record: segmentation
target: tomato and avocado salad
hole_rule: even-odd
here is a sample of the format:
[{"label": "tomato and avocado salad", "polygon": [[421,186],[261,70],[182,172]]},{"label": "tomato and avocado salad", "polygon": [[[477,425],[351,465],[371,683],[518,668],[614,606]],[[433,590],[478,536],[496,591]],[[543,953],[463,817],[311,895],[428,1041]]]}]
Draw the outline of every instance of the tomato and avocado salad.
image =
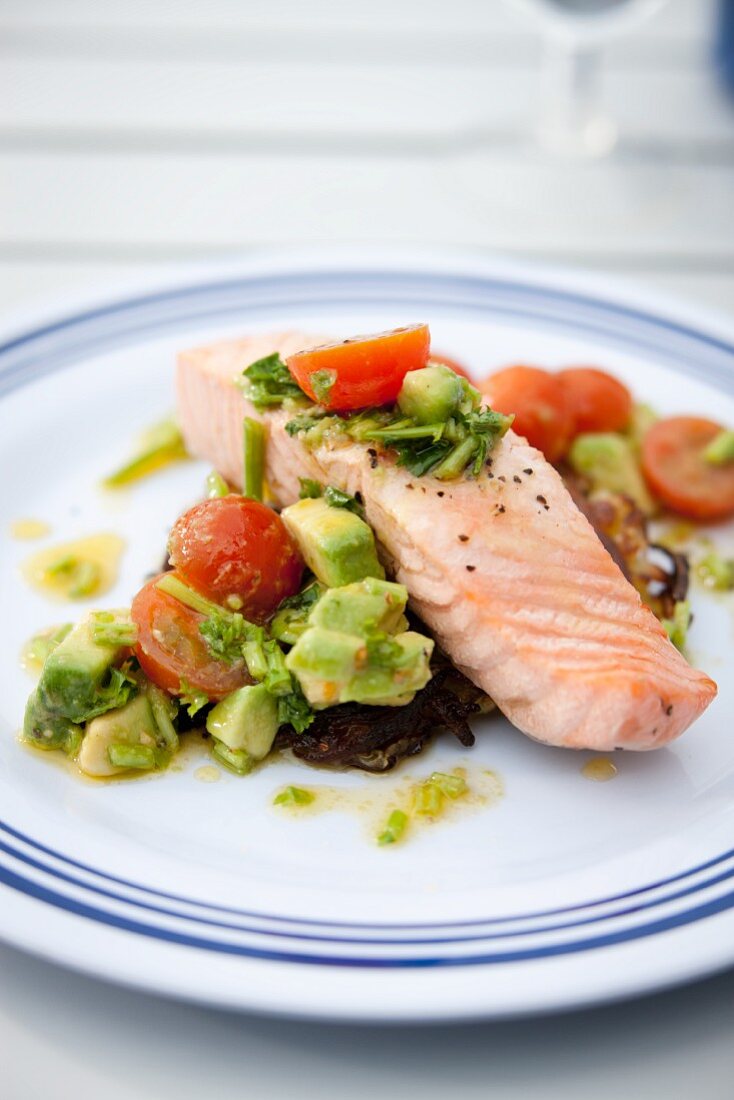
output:
[{"label": "tomato and avocado salad", "polygon": [[[279,511],[265,502],[265,426],[246,416],[243,425],[243,493],[234,492],[217,471],[207,477],[206,496],[177,519],[168,539],[169,570],[145,582],[127,609],[91,613],[80,623],[38,637],[45,658],[38,686],[27,703],[23,737],[37,748],[66,752],[89,775],[101,777],[148,772],[166,767],[188,729],[205,728],[214,757],[233,772],[245,775],[280,744],[307,761],[382,771],[423,747],[438,726],[446,727],[468,746],[474,740],[466,720],[488,700],[440,654],[425,627],[409,619],[407,588],[386,576],[362,500],[334,486],[302,478],[300,499]],[[557,464],[576,500],[626,574],[681,645],[687,623],[687,570],[674,554],[669,570],[650,566],[647,518],[665,508],[696,520],[722,520],[734,514],[734,435],[713,422],[685,416],[658,421],[615,377],[594,367],[570,367],[555,373],[524,364],[503,368],[477,388],[461,363],[432,351],[426,324],[301,351],[284,361],[275,353],[245,367],[240,384],[254,410],[286,409],[285,431],[310,447],[341,440],[366,443],[371,462],[382,451],[416,477],[443,482],[478,476],[511,426]],[[143,466],[148,471],[161,465],[149,444]],[[172,446],[170,430],[162,442],[167,462]]]}]

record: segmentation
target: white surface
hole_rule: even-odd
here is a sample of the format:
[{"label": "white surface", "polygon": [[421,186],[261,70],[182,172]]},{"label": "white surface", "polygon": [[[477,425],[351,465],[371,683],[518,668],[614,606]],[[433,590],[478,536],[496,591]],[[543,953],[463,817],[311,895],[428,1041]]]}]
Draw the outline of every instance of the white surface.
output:
[{"label": "white surface", "polygon": [[[706,62],[713,0],[673,0],[659,17],[609,51],[609,106],[623,123],[621,155],[615,163],[576,173],[540,160],[526,142],[539,54],[529,26],[497,0],[316,2],[137,0],[6,0],[0,7],[0,159],[0,300],[5,306],[138,274],[149,264],[195,258],[272,241],[299,242],[357,238],[499,245],[522,255],[579,260],[734,312],[734,110],[722,102]],[[112,1097],[197,1096],[208,1090],[257,1096],[409,1094],[527,1096],[730,1096],[734,981],[731,977],[641,1003],[552,1021],[469,1029],[460,1033],[383,1035],[228,1018],[113,990],[4,950],[0,956],[4,1096],[79,1096],[96,1090]],[[505,102],[467,103],[451,90],[421,117],[405,73],[406,57],[420,87],[426,89],[425,69],[457,78],[473,97],[491,93],[498,68],[507,79]],[[256,62],[281,71],[284,89],[259,102],[263,117],[278,120],[280,130],[269,139],[248,102],[228,104],[227,87],[248,85],[238,70]],[[332,110],[321,94],[330,66],[345,48],[359,66],[363,98],[347,89],[360,129],[353,138],[337,92]],[[183,74],[195,70],[201,102],[218,106],[224,116],[210,123],[176,109]],[[312,52],[316,88],[302,110],[303,86],[288,86],[289,64]],[[389,112],[369,70],[374,63],[397,91]],[[318,166],[327,155],[339,160],[341,189]],[[101,57],[110,65],[95,87],[89,83]],[[82,1046],[69,1021],[69,1004],[88,1043]],[[288,91],[300,126],[288,127]],[[286,164],[297,168],[297,181],[280,180]],[[136,1046],[133,1060],[119,1057],[125,1041]],[[161,200],[143,190],[164,181]],[[363,104],[375,96],[375,119]],[[526,209],[512,205],[518,187]],[[421,154],[423,173],[411,164]]]}]

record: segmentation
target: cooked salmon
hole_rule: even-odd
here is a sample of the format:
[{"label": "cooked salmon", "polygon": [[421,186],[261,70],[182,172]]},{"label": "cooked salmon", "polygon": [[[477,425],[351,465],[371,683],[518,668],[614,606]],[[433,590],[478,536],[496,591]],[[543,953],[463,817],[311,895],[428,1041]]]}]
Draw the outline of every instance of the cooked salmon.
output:
[{"label": "cooked salmon", "polygon": [[180,354],[177,381],[180,423],[190,452],[211,462],[232,484],[242,485],[242,416],[254,416],[268,424],[266,467],[269,488],[281,506],[294,502],[299,496],[299,477],[309,477],[361,496],[387,568],[409,591],[411,604],[459,669],[489,694],[512,723],[529,736],[554,746],[603,751],[619,748],[646,750],[662,746],[683,732],[706,708],[718,690],[710,677],[691,667],[668,639],[661,625],[622,573],[571,498],[555,468],[511,430],[495,447],[481,476],[441,482],[428,476],[417,477],[360,443],[325,443],[312,450],[282,430],[290,415],[282,410],[257,414],[234,381],[251,362],[276,350],[284,357],[326,339],[290,332],[219,343]]}]

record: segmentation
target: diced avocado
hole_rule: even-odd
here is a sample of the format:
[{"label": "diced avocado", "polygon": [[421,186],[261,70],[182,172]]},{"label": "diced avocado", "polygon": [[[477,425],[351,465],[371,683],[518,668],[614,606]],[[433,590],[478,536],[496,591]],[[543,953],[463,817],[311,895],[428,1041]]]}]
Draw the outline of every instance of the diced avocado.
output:
[{"label": "diced avocado", "polygon": [[99,691],[104,687],[111,668],[119,658],[123,650],[122,646],[95,642],[93,635],[93,619],[87,618],[76,626],[51,653],[45,662],[38,687],[39,698],[48,711],[61,715],[73,722],[82,722],[99,706]]},{"label": "diced avocado", "polygon": [[309,703],[316,708],[324,708],[345,701],[342,697],[344,689],[354,677],[359,661],[359,655],[365,648],[364,640],[359,636],[311,627],[301,637],[286,658],[286,666],[297,678]]},{"label": "diced avocado", "polygon": [[206,727],[210,735],[229,749],[238,752],[244,752],[255,761],[263,759],[271,749],[278,727],[278,715],[277,700],[262,683],[243,686],[218,703],[210,712],[207,718]]},{"label": "diced avocado", "polygon": [[312,610],[308,620],[311,625],[334,631],[361,636],[366,636],[378,632],[393,633],[404,628],[405,621],[403,613],[407,603],[407,589],[402,585],[370,577],[353,584],[331,589],[326,592]]},{"label": "diced avocado", "polygon": [[384,571],[378,560],[373,533],[367,523],[347,509],[331,507],[324,499],[302,499],[285,509],[280,515],[296,541],[307,564],[319,581],[328,587],[339,587],[370,577],[384,578]]},{"label": "diced avocado", "polygon": [[453,370],[443,365],[435,364],[409,372],[405,375],[397,401],[400,410],[419,424],[424,425],[444,422],[457,411],[464,395],[461,378]]},{"label": "diced avocado", "polygon": [[647,488],[640,470],[634,448],[629,440],[615,433],[588,433],[577,436],[568,455],[569,462],[576,472],[585,476],[591,481],[594,490],[603,490],[623,494],[631,498],[646,515],[655,514],[656,505]]},{"label": "diced avocado", "polygon": [[24,716],[23,740],[34,747],[46,750],[58,750],[72,756],[78,751],[82,738],[82,728],[61,716],[49,713],[38,698],[38,693],[34,692],[29,698]]},{"label": "diced avocado", "polygon": [[140,768],[142,764],[114,765],[110,755],[110,748],[120,749],[124,747],[151,750],[146,755],[150,762],[146,767],[153,767],[165,759],[160,750],[161,738],[147,694],[140,694],[121,708],[113,710],[93,719],[87,724],[78,757],[79,768],[86,774],[95,777],[105,777],[125,772],[131,767]]},{"label": "diced avocado", "polygon": [[341,703],[358,702],[373,705],[402,705],[410,701],[416,691],[425,686],[431,675],[429,664],[434,642],[430,639],[414,632],[405,632],[392,637],[378,634],[369,639],[313,626],[301,637],[285,660],[290,670],[296,676],[309,703],[318,710]]}]

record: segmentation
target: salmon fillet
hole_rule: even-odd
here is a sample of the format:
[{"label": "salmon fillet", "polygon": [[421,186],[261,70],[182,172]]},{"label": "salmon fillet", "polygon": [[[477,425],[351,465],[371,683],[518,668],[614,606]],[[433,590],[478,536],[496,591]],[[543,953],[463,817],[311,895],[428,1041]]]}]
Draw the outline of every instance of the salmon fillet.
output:
[{"label": "salmon fillet", "polygon": [[573,502],[556,470],[527,442],[510,431],[492,450],[492,462],[479,477],[442,482],[427,476],[417,478],[382,454],[377,462],[364,443],[328,443],[311,450],[282,429],[292,414],[281,410],[258,414],[233,382],[250,363],[277,350],[284,357],[329,339],[290,332],[224,342],[183,352],[178,359],[177,390],[180,423],[189,452],[212,463],[234,486],[242,484],[242,421],[245,414],[267,423],[266,470],[270,491],[283,507],[299,498],[299,477],[313,478],[362,497],[387,570],[408,589],[411,605],[458,668],[489,695],[512,723],[529,736],[554,746],[605,751],[619,748],[646,750],[662,746],[682,733],[706,708],[717,692],[713,680],[687,663],[603,546],[589,522]]}]

